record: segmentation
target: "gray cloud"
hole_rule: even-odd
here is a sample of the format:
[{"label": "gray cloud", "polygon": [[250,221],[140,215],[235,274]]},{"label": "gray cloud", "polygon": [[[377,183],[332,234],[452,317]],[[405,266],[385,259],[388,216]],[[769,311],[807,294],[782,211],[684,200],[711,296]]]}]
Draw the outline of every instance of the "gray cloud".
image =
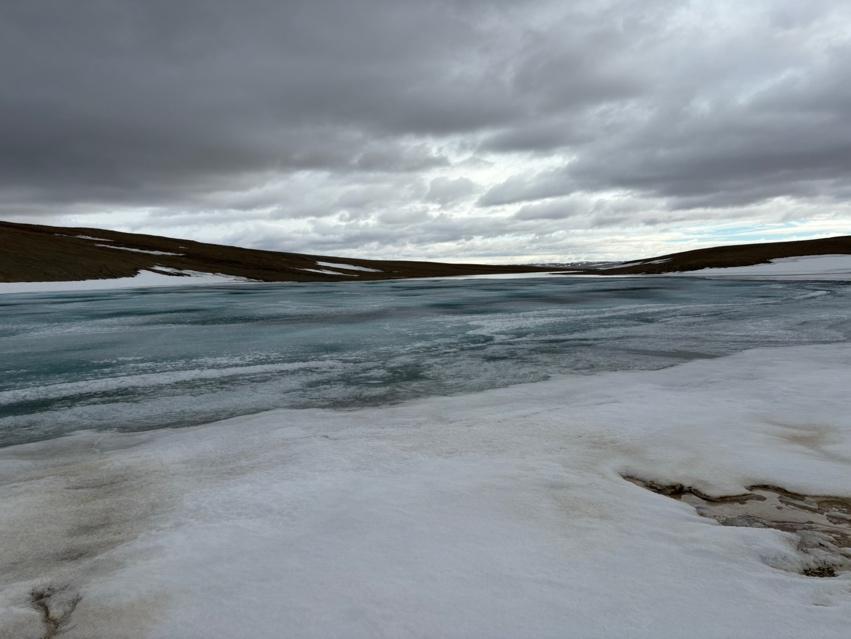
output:
[{"label": "gray cloud", "polygon": [[[636,71],[646,75],[645,95],[624,102],[619,109],[610,111],[605,128],[597,127],[597,136],[574,147],[575,154],[559,168],[516,175],[491,188],[480,200],[485,207],[560,196],[581,191],[625,191],[666,198],[672,208],[738,207],[781,196],[811,197],[830,193],[846,198],[851,157],[851,64],[851,39],[838,33],[838,25],[848,25],[850,15],[840,3],[819,2],[805,10],[792,3],[774,2],[767,14],[774,22],[773,28],[755,22],[737,26],[735,16],[721,16],[730,22],[731,35],[711,34],[706,42],[691,37],[694,26],[673,37],[683,48],[670,48],[683,58],[670,63],[671,73],[659,78],[652,70],[661,52],[652,47],[636,53]],[[529,150],[548,150],[532,141]]]},{"label": "gray cloud", "polygon": [[475,50],[480,44],[474,14],[460,7],[388,2],[199,2],[82,2],[75,5],[38,1],[5,3],[0,28],[0,73],[8,90],[0,96],[1,185],[30,186],[47,194],[139,201],[205,189],[210,181],[226,180],[244,173],[272,169],[374,170],[397,166],[412,171],[439,160],[432,151],[394,136],[462,132],[504,120],[510,111],[497,83],[487,80],[489,60],[477,60]]},{"label": "gray cloud", "polygon": [[443,205],[451,204],[472,194],[476,187],[475,182],[463,177],[459,177],[454,179],[446,177],[435,177],[430,183],[426,198],[430,201]]},{"label": "gray cloud", "polygon": [[560,230],[651,228],[697,224],[807,222],[833,204],[831,228],[844,224],[851,186],[851,10],[842,0],[772,0],[703,2],[604,0],[418,0],[183,1],[5,0],[0,13],[0,217],[96,222],[108,226],[267,245],[271,236],[309,251],[330,246],[434,254],[428,242],[442,245],[443,257],[466,256],[473,245],[488,255],[514,243],[516,255],[527,255]]},{"label": "gray cloud", "polygon": [[521,220],[561,220],[577,214],[577,210],[570,201],[566,201],[562,199],[557,199],[528,205],[522,207],[514,214],[514,218]]}]

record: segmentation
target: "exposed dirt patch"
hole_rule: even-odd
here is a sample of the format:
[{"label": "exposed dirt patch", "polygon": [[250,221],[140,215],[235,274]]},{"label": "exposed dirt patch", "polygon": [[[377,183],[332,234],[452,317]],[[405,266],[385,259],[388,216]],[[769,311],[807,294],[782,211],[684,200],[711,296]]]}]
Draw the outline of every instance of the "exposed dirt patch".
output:
[{"label": "exposed dirt patch", "polygon": [[31,591],[30,596],[31,605],[39,612],[44,629],[41,639],[51,639],[59,634],[69,626],[73,614],[82,597],[67,586],[48,586],[40,588],[36,588]]},{"label": "exposed dirt patch", "polygon": [[[3,504],[0,533],[0,601],[16,603],[7,609],[0,603],[0,639],[48,639],[55,637],[89,639],[139,637],[139,628],[152,621],[158,611],[171,604],[166,600],[154,600],[148,595],[103,600],[103,593],[97,594],[96,586],[124,564],[117,550],[157,524],[156,519],[169,511],[179,498],[167,465],[142,459],[117,463],[100,453],[91,440],[71,438],[4,451],[4,472],[0,473],[0,500]],[[107,621],[123,614],[133,617],[135,633],[119,631]],[[118,438],[111,450],[129,447],[143,439],[141,435]]]},{"label": "exposed dirt patch", "polygon": [[851,498],[823,495],[808,495],[792,492],[773,485],[756,485],[748,487],[748,492],[735,495],[713,497],[694,488],[680,484],[663,484],[628,476],[627,480],[649,490],[692,505],[701,516],[714,519],[723,525],[765,528],[772,528],[796,534],[799,540],[798,549],[806,560],[802,574],[815,577],[832,577],[841,571],[851,570]]}]

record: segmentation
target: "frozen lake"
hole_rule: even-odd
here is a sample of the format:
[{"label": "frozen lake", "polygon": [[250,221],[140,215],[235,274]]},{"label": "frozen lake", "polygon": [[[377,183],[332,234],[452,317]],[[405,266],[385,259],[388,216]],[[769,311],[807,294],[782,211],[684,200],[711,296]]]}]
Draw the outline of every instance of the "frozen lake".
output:
[{"label": "frozen lake", "polygon": [[798,535],[772,528],[728,526],[698,515],[693,506],[639,487],[625,478],[693,487],[708,496],[737,495],[766,484],[802,494],[851,497],[851,285],[839,282],[659,278],[601,279],[547,277],[526,279],[434,280],[308,285],[235,285],[190,288],[0,295],[0,505],[0,639],[50,636],[44,610],[67,639],[156,639],[226,637],[562,638],[711,639],[745,636],[757,639],[845,639],[851,611],[851,572],[816,579],[824,557],[802,550]]},{"label": "frozen lake", "polygon": [[839,282],[722,281],[693,278],[641,278],[588,279],[551,276],[527,279],[413,280],[365,283],[245,285],[187,288],[0,295],[0,446],[41,439],[80,429],[136,430],[196,424],[277,408],[329,407],[344,408],[386,404],[414,398],[455,394],[544,380],[558,374],[660,368],[696,358],[713,357],[755,347],[846,341],[850,334],[851,285]]}]

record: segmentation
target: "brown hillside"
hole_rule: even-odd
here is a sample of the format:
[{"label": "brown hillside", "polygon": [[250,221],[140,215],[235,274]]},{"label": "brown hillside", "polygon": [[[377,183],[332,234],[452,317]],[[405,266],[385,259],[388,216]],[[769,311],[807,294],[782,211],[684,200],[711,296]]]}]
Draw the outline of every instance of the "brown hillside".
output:
[{"label": "brown hillside", "polygon": [[[428,262],[367,260],[250,249],[171,238],[118,232],[100,229],[59,227],[0,222],[0,282],[59,281],[111,278],[133,276],[141,270],[175,269],[224,274],[264,281],[330,281],[391,279],[417,277],[528,272],[553,270],[531,266],[509,266]],[[328,267],[317,265],[317,261],[337,262],[381,271],[371,272]],[[338,275],[307,271],[302,269],[333,270],[342,273]],[[154,254],[137,251],[155,251],[168,254]]]},{"label": "brown hillside", "polygon": [[748,266],[768,262],[773,259],[814,255],[851,254],[851,235],[819,239],[714,247],[664,255],[625,263],[618,267],[602,269],[586,269],[582,272],[604,275],[660,274],[666,273],[692,271],[707,268],[718,268]]}]

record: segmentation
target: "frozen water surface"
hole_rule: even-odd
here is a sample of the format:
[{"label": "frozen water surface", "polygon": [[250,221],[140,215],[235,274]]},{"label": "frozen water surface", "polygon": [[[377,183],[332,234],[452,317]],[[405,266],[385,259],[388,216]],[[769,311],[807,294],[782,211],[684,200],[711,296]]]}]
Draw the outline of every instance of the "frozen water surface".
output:
[{"label": "frozen water surface", "polygon": [[189,425],[281,407],[353,407],[384,404],[420,397],[462,393],[541,380],[564,373],[660,368],[691,359],[717,356],[755,347],[843,341],[848,337],[851,288],[844,282],[747,282],[688,279],[586,279],[549,276],[541,279],[421,280],[360,283],[251,285],[0,296],[0,444],[22,443],[81,429],[133,430]]},{"label": "frozen water surface", "polygon": [[851,615],[851,572],[821,579],[801,575],[811,564],[794,534],[778,530],[721,526],[689,505],[635,486],[623,477],[690,486],[711,496],[742,494],[748,486],[774,485],[802,494],[851,496],[851,343],[851,287],[841,282],[774,282],[672,278],[606,279],[551,278],[527,280],[446,280],[331,284],[269,285],[2,296],[2,447],[0,454],[0,639],[48,637],[47,614],[64,639],[156,639],[228,637],[366,638],[497,637],[846,639]]}]

